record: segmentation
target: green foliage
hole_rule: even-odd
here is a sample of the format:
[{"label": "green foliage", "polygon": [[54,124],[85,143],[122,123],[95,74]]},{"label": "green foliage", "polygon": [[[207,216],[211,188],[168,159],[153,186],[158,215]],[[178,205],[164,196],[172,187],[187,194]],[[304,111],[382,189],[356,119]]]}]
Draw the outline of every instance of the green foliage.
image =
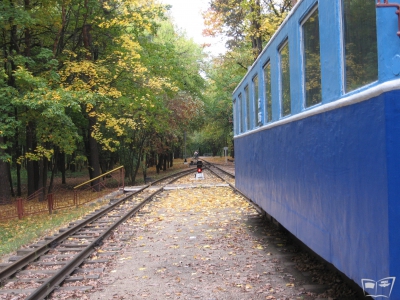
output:
[{"label": "green foliage", "polygon": [[210,2],[210,7],[204,15],[207,27],[206,34],[212,36],[222,35],[226,41],[228,51],[219,57],[212,59],[206,70],[208,84],[205,94],[205,116],[204,127],[196,136],[196,143],[209,152],[218,153],[226,146],[233,148],[233,136],[232,93],[261,51],[262,45],[267,43],[286,16],[292,6],[292,0],[278,1],[273,0],[263,1],[253,0],[249,1],[235,0],[214,0]]},{"label": "green foliage", "polygon": [[227,46],[231,51],[245,44],[252,52],[253,60],[255,60],[262,49],[263,45],[271,38],[273,34],[284,19],[292,6],[292,0],[286,0],[281,1],[273,0],[262,1],[257,0],[211,0],[209,10],[204,14],[207,27],[205,34],[213,36],[221,35],[225,37]]},{"label": "green foliage", "polygon": [[[184,133],[197,130],[204,125],[204,140],[217,149],[232,141],[232,118],[230,94],[252,61],[254,53],[248,42],[266,36],[266,32],[280,22],[286,10],[276,5],[257,8],[258,1],[211,1],[211,9],[222,23],[215,23],[217,29],[229,25],[231,34],[238,33],[230,50],[225,56],[205,64],[205,58],[202,48],[176,29],[165,15],[168,6],[164,7],[153,0],[132,0],[100,2],[94,0],[72,1],[48,0],[30,1],[12,0],[0,3],[0,23],[2,30],[0,37],[1,58],[4,63],[0,71],[0,159],[23,165],[32,161],[53,161],[56,153],[85,156],[91,165],[90,157],[95,157],[98,148],[102,165],[126,164],[128,176],[133,183],[140,164],[144,164],[145,157],[155,157],[177,151],[182,147]],[[264,22],[273,15],[268,27]],[[89,146],[94,138],[97,147]]]},{"label": "green foliage", "polygon": [[166,8],[154,1],[133,0],[101,2],[92,0],[76,1],[42,0],[34,2],[29,1],[12,0],[0,3],[0,23],[2,30],[0,37],[1,55],[4,65],[0,70],[0,135],[2,139],[0,159],[20,163],[35,161],[51,160],[56,152],[91,157],[93,149],[88,148],[89,139],[94,138],[100,147],[100,156],[128,166],[133,182],[136,166],[146,151],[155,151],[160,154],[173,151],[174,143],[179,140],[183,129],[190,127],[200,118],[202,111],[201,99],[205,81],[200,75],[202,57],[202,49],[176,30],[165,16]]}]

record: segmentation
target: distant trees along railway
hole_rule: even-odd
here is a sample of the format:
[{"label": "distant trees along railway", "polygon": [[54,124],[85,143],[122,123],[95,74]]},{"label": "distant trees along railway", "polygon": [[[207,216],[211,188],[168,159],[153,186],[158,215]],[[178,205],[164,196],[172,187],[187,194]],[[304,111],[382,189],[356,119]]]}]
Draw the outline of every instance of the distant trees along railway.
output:
[{"label": "distant trees along railway", "polygon": [[117,164],[125,165],[127,178],[132,184],[141,166],[146,166],[150,161],[165,169],[173,154],[180,155],[184,129],[189,130],[204,111],[200,95],[206,81],[200,76],[200,66],[203,56],[201,48],[175,31],[170,21],[165,18],[165,8],[151,0],[129,0],[117,2],[109,2],[89,0],[51,1],[10,0],[0,2],[0,42],[2,66],[0,72],[0,201],[7,201],[14,195],[22,195],[23,181],[27,180],[27,193],[31,194],[40,188],[51,189],[55,172],[65,173],[66,167],[73,171],[82,162],[93,178]]}]

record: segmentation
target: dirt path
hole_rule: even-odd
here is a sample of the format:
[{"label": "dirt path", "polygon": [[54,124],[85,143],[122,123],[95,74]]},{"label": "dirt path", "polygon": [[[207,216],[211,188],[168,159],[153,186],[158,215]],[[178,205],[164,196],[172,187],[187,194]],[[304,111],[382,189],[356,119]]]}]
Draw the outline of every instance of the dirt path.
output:
[{"label": "dirt path", "polygon": [[295,264],[291,259],[291,249],[282,238],[274,234],[276,230],[265,227],[263,220],[247,202],[227,188],[198,188],[165,192],[137,217],[130,220],[130,226],[135,229],[136,233],[126,246],[114,265],[107,271],[97,291],[89,295],[90,299],[234,299],[316,299],[316,296],[304,288],[308,277],[293,269],[288,271],[289,266]]}]

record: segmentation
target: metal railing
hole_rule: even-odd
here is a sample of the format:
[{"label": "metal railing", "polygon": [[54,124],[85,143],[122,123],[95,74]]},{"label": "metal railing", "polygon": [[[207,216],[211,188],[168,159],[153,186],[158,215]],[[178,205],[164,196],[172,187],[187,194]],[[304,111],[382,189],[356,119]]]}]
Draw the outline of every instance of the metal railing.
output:
[{"label": "metal railing", "polygon": [[382,0],[385,2],[381,3],[381,0],[377,0],[377,2],[376,7],[379,8],[392,7],[397,8],[396,13],[398,17],[398,29],[397,34],[400,38],[400,4],[396,3],[389,3],[388,0]]},{"label": "metal railing", "polygon": [[124,170],[123,165],[111,171],[105,173],[90,180],[78,185],[74,187],[74,201],[75,207],[91,201],[95,199],[100,198],[111,192],[116,189],[124,188]]},{"label": "metal railing", "polygon": [[0,221],[16,218],[22,219],[27,216],[39,214],[47,212],[50,214],[55,210],[59,210],[73,207],[77,207],[97,199],[102,198],[109,194],[122,191],[124,187],[124,166],[119,167],[97,177],[78,185],[73,188],[73,193],[67,193],[61,189],[52,193],[46,195],[43,188],[25,198],[9,199],[0,199]]}]

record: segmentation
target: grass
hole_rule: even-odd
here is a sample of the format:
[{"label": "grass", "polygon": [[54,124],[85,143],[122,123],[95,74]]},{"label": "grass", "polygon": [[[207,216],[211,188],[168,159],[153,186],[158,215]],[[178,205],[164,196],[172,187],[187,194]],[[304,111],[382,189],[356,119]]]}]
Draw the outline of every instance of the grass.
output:
[{"label": "grass", "polygon": [[[105,203],[105,202],[101,203],[95,203],[72,209],[59,210],[51,215],[45,213],[38,215],[26,217],[21,220],[16,219],[0,222],[0,261],[4,260],[6,255],[8,255],[14,252],[23,246],[32,243],[36,240],[55,233],[61,228],[65,227],[69,223],[82,217]],[[157,174],[155,167],[147,169],[147,176],[155,180],[188,168],[188,165],[183,164],[183,160],[175,158],[173,167],[168,169]],[[74,182],[67,179],[67,183],[75,185],[78,180],[81,182],[87,180],[87,174],[81,174],[80,178],[74,178]],[[137,179],[137,184],[143,184],[143,177],[141,173],[139,173]],[[74,176],[79,176],[78,174],[74,173]]]},{"label": "grass", "polygon": [[0,222],[0,260],[7,254],[9,254],[17,250],[22,246],[31,243],[35,240],[43,237],[47,235],[51,235],[57,232],[61,228],[65,226],[72,221],[80,218],[102,205],[102,203],[97,203],[76,208],[59,211],[51,215],[47,214],[43,214],[26,217],[20,220],[16,219],[9,220],[6,222]]}]

